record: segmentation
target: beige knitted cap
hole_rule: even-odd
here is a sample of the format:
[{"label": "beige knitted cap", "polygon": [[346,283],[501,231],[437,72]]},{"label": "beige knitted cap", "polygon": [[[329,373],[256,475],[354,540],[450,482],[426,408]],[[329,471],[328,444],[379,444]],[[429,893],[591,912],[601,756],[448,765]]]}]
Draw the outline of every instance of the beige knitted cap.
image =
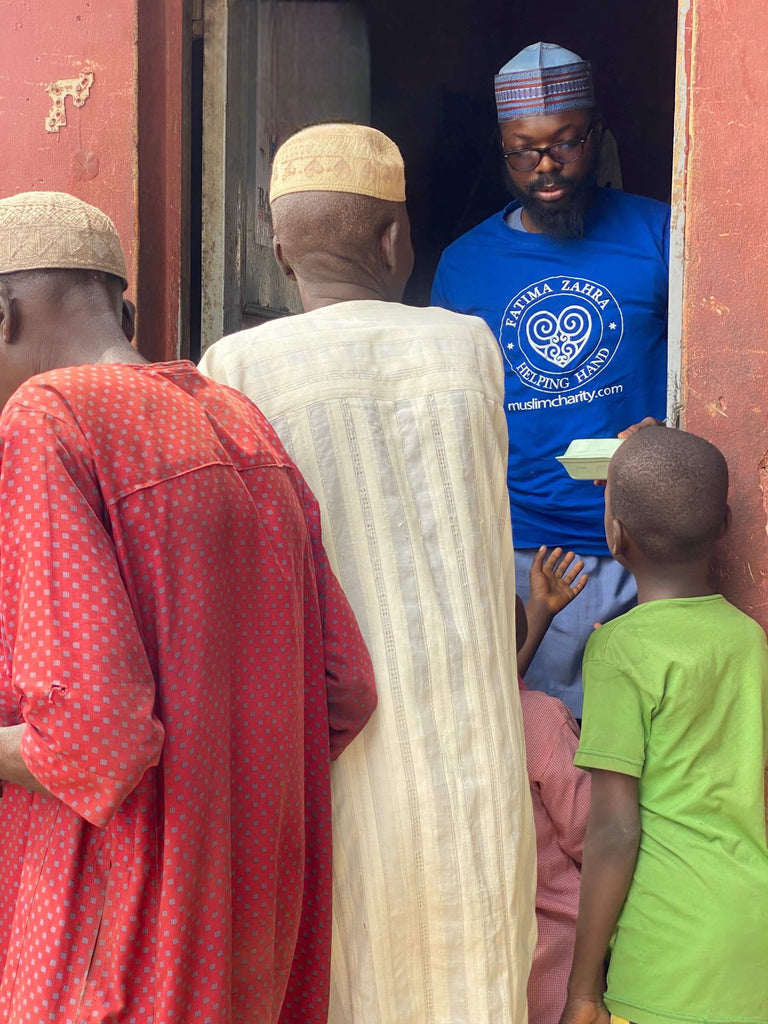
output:
[{"label": "beige knitted cap", "polygon": [[126,266],[119,238],[111,220],[100,210],[67,193],[41,191],[22,193],[0,200],[0,273],[56,268],[61,269],[82,269],[106,272],[122,279],[124,286],[127,282]]},{"label": "beige knitted cap", "polygon": [[403,159],[398,148],[387,136],[375,129],[362,125],[339,123],[326,123],[303,129],[287,140],[277,151],[273,163],[270,192],[270,202],[290,192],[325,191],[352,193],[395,202],[405,202],[405,176]]}]

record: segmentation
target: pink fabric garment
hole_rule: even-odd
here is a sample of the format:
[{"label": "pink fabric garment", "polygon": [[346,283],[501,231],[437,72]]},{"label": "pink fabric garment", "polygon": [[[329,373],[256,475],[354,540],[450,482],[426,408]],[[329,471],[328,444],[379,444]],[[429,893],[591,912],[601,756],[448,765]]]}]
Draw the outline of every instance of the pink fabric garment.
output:
[{"label": "pink fabric garment", "polygon": [[0,418],[0,725],[27,724],[21,754],[52,798],[7,785],[0,804],[0,1022],[47,1024],[283,1024],[320,1024],[327,1020],[330,952],[331,858],[330,762],[362,727],[376,705],[371,663],[352,613],[321,548],[319,507],[265,419],[246,398],[201,376],[190,364],[73,366],[34,378],[17,391]]},{"label": "pink fabric garment", "polygon": [[527,767],[533,804],[537,845],[537,877],[536,908],[538,936],[528,987],[529,1024],[557,1024],[564,1006],[575,936],[583,845],[590,803],[590,774],[574,766],[573,759],[578,743],[578,726],[569,709],[559,700],[541,692],[527,689],[521,681],[520,692],[527,752]]}]

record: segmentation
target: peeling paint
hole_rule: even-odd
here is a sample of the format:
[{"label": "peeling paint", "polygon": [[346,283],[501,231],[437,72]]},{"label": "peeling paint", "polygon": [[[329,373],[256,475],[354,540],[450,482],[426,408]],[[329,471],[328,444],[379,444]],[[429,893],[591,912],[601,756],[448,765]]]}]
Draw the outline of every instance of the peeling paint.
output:
[{"label": "peeling paint", "polygon": [[763,457],[759,465],[758,470],[759,487],[762,495],[765,520],[764,530],[768,535],[768,452],[766,452]]},{"label": "peeling paint", "polygon": [[715,402],[706,402],[705,407],[712,416],[722,416],[727,418],[728,414],[721,406],[722,398]]},{"label": "peeling paint", "polygon": [[56,81],[45,87],[52,101],[52,106],[46,118],[45,127],[48,133],[58,133],[61,127],[67,126],[65,100],[70,97],[74,106],[79,108],[83,106],[88,98],[94,79],[94,71],[83,71],[77,79],[64,79]]},{"label": "peeling paint", "polygon": [[714,404],[716,411],[722,415],[727,417],[727,403],[725,397],[721,395]]}]

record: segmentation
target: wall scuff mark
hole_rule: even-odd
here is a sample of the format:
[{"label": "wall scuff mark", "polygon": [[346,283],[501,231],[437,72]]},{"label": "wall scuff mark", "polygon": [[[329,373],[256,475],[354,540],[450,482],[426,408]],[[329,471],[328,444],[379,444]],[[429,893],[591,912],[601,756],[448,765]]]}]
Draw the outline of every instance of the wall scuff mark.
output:
[{"label": "wall scuff mark", "polygon": [[96,177],[99,172],[99,161],[98,157],[94,152],[79,150],[73,154],[72,161],[72,175],[74,179],[81,181],[89,181]]}]

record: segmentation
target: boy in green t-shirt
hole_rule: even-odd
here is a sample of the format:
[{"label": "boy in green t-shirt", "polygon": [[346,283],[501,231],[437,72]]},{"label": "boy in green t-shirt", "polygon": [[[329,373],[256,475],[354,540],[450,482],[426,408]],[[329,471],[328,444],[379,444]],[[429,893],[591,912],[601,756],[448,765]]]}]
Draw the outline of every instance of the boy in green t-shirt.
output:
[{"label": "boy in green t-shirt", "polygon": [[[576,944],[562,1024],[608,1024],[610,1015],[640,1024],[766,1024],[768,1020],[768,848],[766,842],[765,770],[768,745],[768,648],[763,630],[710,588],[707,571],[713,544],[727,529],[727,466],[719,451],[700,437],[663,427],[647,427],[626,440],[611,461],[605,497],[605,533],[613,556],[636,576],[639,606],[594,632],[584,657],[584,717],[576,764],[592,771],[592,800],[584,853]],[[613,935],[607,990],[602,967]]]}]

